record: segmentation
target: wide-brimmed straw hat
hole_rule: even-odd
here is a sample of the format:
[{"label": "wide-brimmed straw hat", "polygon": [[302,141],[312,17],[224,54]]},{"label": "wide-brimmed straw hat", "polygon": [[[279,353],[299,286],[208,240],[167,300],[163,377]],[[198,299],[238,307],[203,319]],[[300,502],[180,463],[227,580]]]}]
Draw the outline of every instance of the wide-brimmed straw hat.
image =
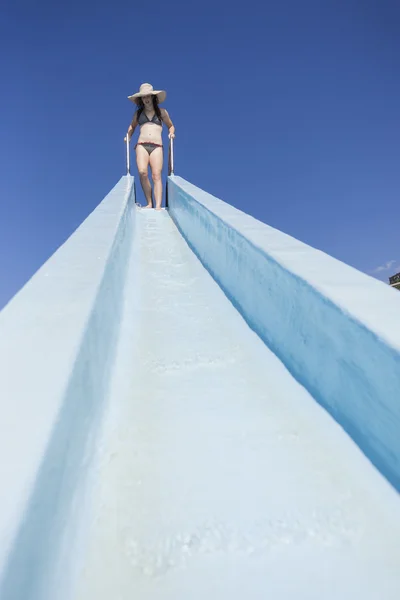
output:
[{"label": "wide-brimmed straw hat", "polygon": [[166,96],[166,92],[163,90],[154,90],[152,85],[148,83],[143,83],[140,87],[140,91],[128,97],[128,99],[137,104],[139,99],[140,98],[147,95],[156,95],[158,98],[158,102],[161,103],[165,100]]}]

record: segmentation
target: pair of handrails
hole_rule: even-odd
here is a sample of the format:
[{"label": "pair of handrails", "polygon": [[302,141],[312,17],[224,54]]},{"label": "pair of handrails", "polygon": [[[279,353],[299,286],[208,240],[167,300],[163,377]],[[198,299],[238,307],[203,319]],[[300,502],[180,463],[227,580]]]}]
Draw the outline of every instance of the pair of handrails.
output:
[{"label": "pair of handrails", "polygon": [[[173,142],[173,138],[170,138],[169,143],[168,169],[168,175],[173,175],[174,173],[174,165]],[[126,160],[127,174],[130,175],[130,145],[129,147],[130,140],[127,134],[126,139]]]}]

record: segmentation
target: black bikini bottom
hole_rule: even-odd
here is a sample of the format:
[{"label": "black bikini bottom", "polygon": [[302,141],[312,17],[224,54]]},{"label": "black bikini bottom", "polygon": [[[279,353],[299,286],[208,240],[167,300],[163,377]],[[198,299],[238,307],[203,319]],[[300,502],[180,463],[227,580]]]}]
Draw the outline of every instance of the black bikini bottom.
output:
[{"label": "black bikini bottom", "polygon": [[144,147],[147,151],[149,155],[151,154],[153,150],[159,147],[162,148],[163,146],[159,144],[151,143],[139,142],[135,147],[135,149],[137,145],[140,145]]}]

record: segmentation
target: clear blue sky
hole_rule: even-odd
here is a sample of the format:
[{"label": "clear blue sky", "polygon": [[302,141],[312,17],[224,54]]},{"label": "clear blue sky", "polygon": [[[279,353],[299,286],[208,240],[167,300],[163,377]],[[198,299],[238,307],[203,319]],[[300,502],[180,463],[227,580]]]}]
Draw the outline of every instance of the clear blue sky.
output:
[{"label": "clear blue sky", "polygon": [[0,9],[1,142],[0,146],[0,308],[14,294],[96,206],[125,171],[123,137],[133,113],[133,106],[127,99],[144,81],[168,92],[166,106],[176,126],[176,173],[252,215],[366,272],[386,280],[400,265],[399,223],[400,219],[400,3],[396,0],[285,0],[232,3],[207,0],[193,5],[186,1],[151,2],[72,0],[65,2],[4,0]]}]

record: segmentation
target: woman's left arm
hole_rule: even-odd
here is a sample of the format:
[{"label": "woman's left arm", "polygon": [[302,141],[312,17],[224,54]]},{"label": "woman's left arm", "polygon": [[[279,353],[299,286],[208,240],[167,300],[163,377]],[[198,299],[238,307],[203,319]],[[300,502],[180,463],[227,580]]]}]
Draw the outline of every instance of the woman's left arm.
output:
[{"label": "woman's left arm", "polygon": [[169,130],[169,137],[174,139],[175,135],[175,128],[169,115],[166,109],[161,109],[161,113],[164,124],[165,123]]}]

